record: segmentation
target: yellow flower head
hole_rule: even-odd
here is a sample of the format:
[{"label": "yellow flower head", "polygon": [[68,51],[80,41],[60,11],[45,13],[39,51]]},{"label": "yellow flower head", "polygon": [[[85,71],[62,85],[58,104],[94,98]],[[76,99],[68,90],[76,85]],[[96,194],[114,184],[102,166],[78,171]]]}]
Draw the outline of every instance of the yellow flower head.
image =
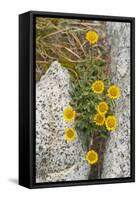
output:
[{"label": "yellow flower head", "polygon": [[75,139],[76,135],[76,131],[72,128],[68,128],[65,130],[65,134],[64,134],[66,139],[69,141],[73,141]]},{"label": "yellow flower head", "polygon": [[99,36],[95,31],[88,31],[86,34],[86,38],[89,42],[89,43],[93,45],[94,44],[98,42]]},{"label": "yellow flower head", "polygon": [[109,116],[105,119],[105,123],[107,130],[111,131],[115,130],[115,129],[117,125],[117,118],[114,116]]},{"label": "yellow flower head", "polygon": [[104,90],[104,84],[102,80],[98,80],[94,82],[91,87],[92,91],[97,94],[101,94]]},{"label": "yellow flower head", "polygon": [[105,116],[98,113],[94,116],[94,121],[96,124],[96,125],[100,126],[104,125],[105,120]]},{"label": "yellow flower head", "polygon": [[115,85],[111,85],[108,90],[108,96],[112,99],[116,99],[120,97],[120,92],[121,94],[120,89],[119,87]]},{"label": "yellow flower head", "polygon": [[100,102],[97,107],[97,112],[98,110],[99,114],[104,115],[106,114],[109,108],[107,103],[103,101],[104,102]]},{"label": "yellow flower head", "polygon": [[67,122],[71,122],[75,119],[76,115],[76,113],[73,109],[72,107],[68,107],[64,109],[63,114],[64,120]]},{"label": "yellow flower head", "polygon": [[97,152],[93,151],[95,150],[91,150],[87,152],[86,156],[86,160],[90,165],[91,163],[91,165],[96,163],[98,160],[98,156]]}]

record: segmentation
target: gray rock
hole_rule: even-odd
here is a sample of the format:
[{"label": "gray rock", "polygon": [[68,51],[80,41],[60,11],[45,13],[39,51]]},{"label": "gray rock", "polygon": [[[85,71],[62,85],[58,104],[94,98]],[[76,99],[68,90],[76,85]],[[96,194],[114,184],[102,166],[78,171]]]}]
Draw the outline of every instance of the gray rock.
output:
[{"label": "gray rock", "polygon": [[73,123],[66,123],[63,118],[63,112],[64,108],[68,106],[70,101],[69,90],[69,75],[68,71],[64,68],[56,61],[51,64],[51,65],[46,73],[36,85],[36,182],[48,182],[78,180],[83,180],[88,179],[88,175],[90,167],[85,160],[85,156],[86,152],[83,150],[81,142],[77,137],[74,141],[70,142],[66,141],[64,134],[64,130],[68,127],[74,127]]},{"label": "gray rock", "polygon": [[118,127],[116,131],[110,133],[110,137],[107,143],[104,161],[103,167],[102,178],[109,178],[130,177],[130,23],[108,22],[107,25],[107,31],[109,42],[111,46],[111,64],[112,78],[113,76],[112,82],[120,86],[121,90],[121,97],[116,102],[116,115],[118,119]]}]

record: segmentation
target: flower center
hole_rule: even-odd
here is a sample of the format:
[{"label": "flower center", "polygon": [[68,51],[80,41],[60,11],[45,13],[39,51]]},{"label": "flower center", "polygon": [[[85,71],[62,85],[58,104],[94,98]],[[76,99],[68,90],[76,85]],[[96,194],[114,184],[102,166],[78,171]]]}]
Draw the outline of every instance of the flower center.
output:
[{"label": "flower center", "polygon": [[113,119],[108,119],[108,126],[111,128],[115,126],[115,120]]},{"label": "flower center", "polygon": [[73,116],[73,112],[71,111],[67,111],[66,114],[67,118],[71,119]]},{"label": "flower center", "polygon": [[96,159],[96,156],[92,153],[90,153],[88,157],[89,160],[92,161]]},{"label": "flower center", "polygon": [[114,97],[117,96],[117,90],[113,88],[110,90],[111,97],[112,96]]},{"label": "flower center", "polygon": [[106,111],[107,109],[106,105],[104,104],[100,104],[99,106],[99,110],[102,112]]},{"label": "flower center", "polygon": [[100,115],[98,115],[96,119],[97,122],[100,123],[103,121],[103,117]]},{"label": "flower center", "polygon": [[95,84],[94,89],[97,91],[101,91],[102,89],[102,85],[100,83],[96,83],[98,84]]},{"label": "flower center", "polygon": [[72,130],[68,130],[67,135],[69,138],[72,138],[74,134]]},{"label": "flower center", "polygon": [[96,39],[96,35],[93,33],[92,33],[89,35],[89,39],[92,41]]}]

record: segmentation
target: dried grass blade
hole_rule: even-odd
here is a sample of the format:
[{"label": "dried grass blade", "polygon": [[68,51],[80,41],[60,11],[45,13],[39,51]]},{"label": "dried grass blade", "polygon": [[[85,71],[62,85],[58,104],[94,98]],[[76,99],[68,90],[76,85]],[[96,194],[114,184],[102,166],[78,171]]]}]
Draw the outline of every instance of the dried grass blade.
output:
[{"label": "dried grass blade", "polygon": [[77,34],[75,34],[72,32],[70,32],[70,33],[75,40],[79,45],[84,55],[86,56],[84,49],[79,39],[76,35]]}]

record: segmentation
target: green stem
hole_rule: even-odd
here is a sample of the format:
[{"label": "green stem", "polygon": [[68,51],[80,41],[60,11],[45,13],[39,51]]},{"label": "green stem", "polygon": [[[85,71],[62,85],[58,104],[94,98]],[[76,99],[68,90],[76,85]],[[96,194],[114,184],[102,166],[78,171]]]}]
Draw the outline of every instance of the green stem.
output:
[{"label": "green stem", "polygon": [[115,101],[112,100],[112,104],[115,109],[116,105]]},{"label": "green stem", "polygon": [[93,49],[92,45],[90,49],[91,49],[91,66],[93,63],[93,51],[92,47]]}]

